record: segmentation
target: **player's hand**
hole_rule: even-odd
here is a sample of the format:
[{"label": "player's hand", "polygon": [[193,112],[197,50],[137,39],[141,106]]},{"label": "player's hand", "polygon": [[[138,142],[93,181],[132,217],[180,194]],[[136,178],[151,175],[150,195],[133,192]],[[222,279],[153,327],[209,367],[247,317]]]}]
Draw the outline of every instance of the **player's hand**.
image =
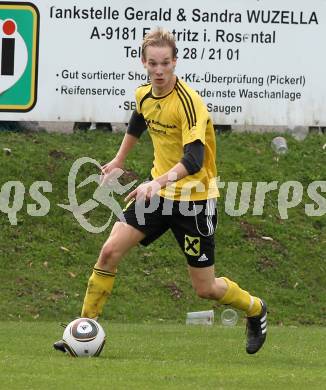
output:
[{"label": "player's hand", "polygon": [[116,169],[123,169],[123,162],[117,158],[114,158],[114,159],[102,166],[101,166],[100,185],[103,185],[108,178],[109,174],[115,170]]},{"label": "player's hand", "polygon": [[127,202],[132,199],[135,199],[136,201],[145,200],[150,200],[161,188],[160,184],[157,181],[153,180],[152,181],[141,184],[134,190],[128,194],[125,200]]}]

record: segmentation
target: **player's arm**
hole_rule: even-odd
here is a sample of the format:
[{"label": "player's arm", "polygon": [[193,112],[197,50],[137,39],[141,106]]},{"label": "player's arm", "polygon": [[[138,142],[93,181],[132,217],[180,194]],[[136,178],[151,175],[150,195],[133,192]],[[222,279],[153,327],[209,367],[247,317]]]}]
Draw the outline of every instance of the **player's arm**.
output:
[{"label": "player's arm", "polygon": [[154,180],[159,184],[161,188],[165,188],[167,185],[169,183],[180,180],[189,175],[192,175],[196,173],[201,169],[203,165],[204,155],[204,146],[201,141],[197,140],[184,146],[184,155],[179,163],[178,163],[167,172],[163,175]]},{"label": "player's arm", "polygon": [[128,125],[127,131],[125,135],[118,151],[114,159],[109,162],[101,167],[102,175],[106,175],[114,169],[118,168],[123,169],[124,163],[126,158],[129,153],[133,148],[138,141],[142,133],[146,130],[147,126],[142,114],[140,114],[135,110],[132,115]]},{"label": "player's arm", "polygon": [[148,199],[155,195],[159,190],[165,188],[167,185],[182,179],[187,176],[197,173],[202,168],[204,157],[204,146],[201,141],[197,140],[184,146],[184,155],[180,161],[167,172],[154,180],[140,185],[128,195],[125,199],[125,202],[133,198],[142,199],[146,198]]}]

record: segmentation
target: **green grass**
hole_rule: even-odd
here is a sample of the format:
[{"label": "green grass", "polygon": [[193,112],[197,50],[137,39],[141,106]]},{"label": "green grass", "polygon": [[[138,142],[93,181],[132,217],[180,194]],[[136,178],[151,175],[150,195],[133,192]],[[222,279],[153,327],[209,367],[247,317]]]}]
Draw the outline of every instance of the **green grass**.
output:
[{"label": "green grass", "polygon": [[314,389],[319,390],[325,387],[326,374],[325,367],[326,351],[323,347],[325,336],[325,329],[314,327],[271,327],[266,344],[258,354],[251,356],[246,354],[244,348],[244,327],[225,328],[216,325],[212,327],[190,326],[179,324],[103,324],[107,334],[107,344],[100,358],[71,358],[51,349],[54,335],[60,336],[60,330],[55,322],[0,322],[0,381],[6,390],[71,389],[104,389],[102,388],[135,390],[144,389],[227,389],[277,389]]},{"label": "green grass", "polygon": [[[184,325],[186,312],[214,308],[217,318],[221,309],[216,303],[198,299],[191,288],[184,258],[173,237],[168,233],[148,248],[138,247],[129,253],[120,266],[113,294],[103,316],[108,341],[101,357],[96,359],[73,359],[52,350],[52,342],[62,335],[57,322],[70,320],[79,314],[88,277],[99,251],[110,230],[96,235],[84,231],[70,213],[58,207],[57,203],[67,203],[67,177],[72,164],[78,157],[89,156],[103,163],[113,158],[123,136],[96,131],[69,135],[59,134],[0,132],[0,187],[9,180],[20,180],[26,189],[23,207],[17,214],[18,226],[11,226],[6,215],[0,211],[0,284],[1,288],[0,311],[0,386],[7,390],[20,389],[167,389],[321,389],[325,387],[325,371],[326,351],[324,347],[326,318],[326,216],[306,217],[303,204],[312,203],[306,194],[309,183],[316,180],[325,180],[326,153],[322,148],[326,137],[310,136],[301,143],[288,137],[289,153],[278,159],[272,153],[270,143],[275,134],[231,134],[218,137],[218,168],[222,181],[284,182],[291,179],[301,182],[305,190],[302,203],[289,211],[289,220],[281,219],[277,210],[277,191],[268,194],[263,216],[252,216],[253,194],[248,213],[240,217],[231,217],[224,211],[226,192],[222,190],[219,205],[219,227],[216,234],[216,268],[218,273],[235,280],[243,287],[264,298],[269,303],[269,323],[287,326],[270,326],[267,343],[256,356],[248,356],[244,350],[245,337],[241,314],[240,325],[234,328],[212,327],[188,327]],[[149,176],[152,159],[152,146],[146,135],[127,161],[126,167],[131,172],[124,182],[133,177],[143,180]],[[45,194],[52,206],[46,217],[30,217],[26,205],[35,203],[28,193],[30,185],[37,180],[48,180],[53,184],[52,192]],[[108,220],[108,210],[103,206],[89,215],[91,222],[100,226]],[[95,187],[91,184],[77,194],[80,203],[92,197]],[[77,178],[79,182],[95,171],[93,166],[85,166]],[[9,156],[2,152],[3,147],[13,151]],[[262,240],[262,236],[272,237],[273,241]]]},{"label": "green grass", "polygon": [[[10,226],[6,213],[0,212],[0,255],[1,265],[0,282],[1,288],[0,319],[37,321],[48,320],[67,321],[79,314],[88,277],[110,229],[100,234],[91,234],[82,229],[71,213],[58,207],[57,203],[67,203],[67,177],[72,164],[78,157],[89,156],[103,163],[113,158],[123,136],[95,131],[86,133],[60,134],[0,132],[0,187],[9,180],[20,180],[26,189],[23,207],[17,214],[17,226]],[[275,134],[232,134],[218,136],[218,169],[222,181],[284,182],[288,180],[299,180],[304,188],[303,202],[289,211],[289,220],[280,219],[277,207],[277,190],[268,194],[263,216],[252,216],[253,194],[248,213],[239,217],[231,217],[224,211],[226,191],[221,190],[221,200],[219,204],[219,227],[216,233],[216,274],[229,277],[254,294],[261,296],[269,303],[270,323],[289,325],[326,325],[326,216],[306,217],[303,204],[314,203],[307,197],[307,187],[311,181],[325,180],[326,152],[321,148],[325,142],[324,136],[309,136],[302,143],[288,137],[289,153],[278,159],[272,153],[270,143]],[[117,323],[126,322],[166,321],[183,322],[186,311],[217,309],[216,303],[201,300],[195,296],[189,281],[185,260],[172,235],[168,233],[148,248],[139,247],[130,252],[121,264],[112,297],[103,317]],[[152,146],[147,136],[143,136],[126,163],[127,169],[141,181],[149,176],[152,161]],[[30,185],[37,180],[48,180],[53,184],[52,192],[45,194],[52,206],[46,217],[30,217],[27,212],[27,204],[35,203],[29,194]],[[90,221],[100,226],[108,220],[108,210],[101,206],[89,215]],[[95,187],[91,183],[77,194],[80,203],[92,197]],[[93,165],[84,167],[78,178],[78,183],[97,171]],[[13,151],[9,156],[2,152],[3,147]],[[261,236],[270,236],[275,241],[264,241]]]}]

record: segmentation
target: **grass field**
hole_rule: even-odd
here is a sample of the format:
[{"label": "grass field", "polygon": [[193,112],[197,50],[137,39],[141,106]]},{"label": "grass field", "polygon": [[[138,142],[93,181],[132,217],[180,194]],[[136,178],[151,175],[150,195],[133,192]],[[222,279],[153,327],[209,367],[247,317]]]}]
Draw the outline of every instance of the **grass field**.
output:
[{"label": "grass field", "polygon": [[[7,214],[0,212],[0,256],[2,270],[0,276],[1,293],[0,308],[0,320],[48,320],[67,321],[79,314],[88,277],[102,245],[109,233],[111,226],[101,234],[86,233],[70,212],[58,207],[59,202],[67,204],[67,178],[73,162],[79,157],[90,156],[103,164],[114,156],[122,138],[122,134],[111,134],[99,131],[72,134],[16,133],[2,131],[0,135],[0,187],[8,181],[21,181],[26,189],[24,203],[17,215],[17,225],[10,225]],[[287,135],[289,153],[277,159],[269,146],[275,134],[232,134],[217,136],[217,165],[222,182],[285,182],[289,180],[301,182],[304,188],[302,203],[289,210],[289,219],[281,219],[277,207],[277,190],[268,194],[262,216],[252,216],[253,195],[249,211],[244,216],[232,217],[225,212],[226,189],[222,190],[219,205],[219,227],[216,232],[216,266],[218,274],[237,281],[242,287],[265,298],[269,306],[271,323],[289,325],[326,325],[326,271],[325,259],[326,237],[326,216],[307,217],[304,211],[305,203],[314,203],[307,195],[307,186],[314,180],[325,180],[326,153],[323,149],[325,136],[309,136],[302,143]],[[104,318],[116,322],[138,322],[155,319],[172,320],[182,323],[186,311],[216,309],[216,303],[201,300],[195,296],[190,284],[184,257],[171,233],[167,233],[148,248],[136,247],[121,264],[110,304],[105,309]],[[126,162],[126,168],[140,182],[148,177],[152,163],[152,143],[145,134]],[[29,195],[29,188],[35,180],[51,181],[53,191],[45,194],[51,205],[50,213],[43,217],[32,217],[27,212],[28,204],[37,204]],[[87,216],[95,226],[101,226],[108,221],[108,209],[101,205]],[[90,183],[77,194],[79,204],[91,199],[96,187]],[[78,176],[78,182],[99,171],[89,163]],[[1,148],[11,148],[11,156],[1,152]],[[263,240],[265,236],[271,237],[273,241]]]},{"label": "grass field", "polygon": [[71,358],[52,350],[53,337],[61,335],[61,330],[55,322],[0,322],[0,387],[7,390],[30,389],[68,390],[75,389],[124,389],[128,390],[159,389],[226,389],[247,390],[258,389],[312,389],[321,390],[325,388],[326,378],[325,364],[326,360],[325,337],[325,329],[318,327],[270,327],[268,340],[263,348],[258,354],[251,356],[246,354],[244,348],[244,327],[225,328],[215,325],[211,327],[189,326],[178,324],[103,324],[107,337],[107,344],[100,358]]},{"label": "grass field", "polygon": [[[250,356],[245,353],[244,325],[233,328],[211,327],[186,327],[184,323],[186,311],[214,309],[217,316],[221,309],[216,302],[200,300],[191,288],[184,257],[169,232],[148,248],[138,247],[129,253],[121,264],[113,293],[103,315],[107,339],[107,346],[99,359],[73,359],[52,350],[53,341],[61,337],[60,321],[67,322],[79,315],[87,280],[102,244],[108,236],[110,229],[100,234],[92,234],[85,231],[69,212],[58,207],[59,203],[67,203],[67,178],[73,162],[80,157],[89,156],[104,164],[114,156],[123,136],[95,131],[68,135],[58,134],[0,132],[0,189],[7,181],[20,181],[25,189],[23,205],[17,214],[17,225],[11,225],[5,212],[0,211],[0,290],[0,389],[56,389],[138,389],[234,389],[238,390],[255,389],[326,389],[326,351],[325,346],[326,326],[326,221],[325,214],[313,217],[305,216],[305,204],[315,203],[307,196],[307,188],[312,181],[325,181],[326,152],[323,148],[325,137],[309,136],[301,143],[288,136],[289,153],[278,159],[271,150],[270,143],[275,134],[235,134],[218,136],[218,172],[224,182],[277,182],[298,181],[304,188],[302,203],[289,210],[289,219],[281,219],[277,205],[277,191],[269,193],[262,216],[252,216],[252,201],[246,215],[231,217],[226,211],[226,190],[222,190],[219,205],[219,227],[216,233],[216,254],[217,272],[237,281],[242,287],[265,299],[268,303],[270,330],[267,343],[257,355]],[[152,148],[149,138],[145,134],[127,161],[127,182],[135,178],[140,182],[148,177],[152,161]],[[35,204],[28,190],[36,180],[51,181],[53,191],[45,194],[51,205],[51,211],[44,217],[31,217],[28,212],[28,205]],[[87,216],[94,225],[101,226],[108,221],[108,208],[100,206]],[[96,186],[88,185],[78,193],[79,204],[91,199]],[[78,182],[97,172],[95,166],[86,166],[81,170]],[[1,153],[3,148],[11,148],[11,154]]]}]

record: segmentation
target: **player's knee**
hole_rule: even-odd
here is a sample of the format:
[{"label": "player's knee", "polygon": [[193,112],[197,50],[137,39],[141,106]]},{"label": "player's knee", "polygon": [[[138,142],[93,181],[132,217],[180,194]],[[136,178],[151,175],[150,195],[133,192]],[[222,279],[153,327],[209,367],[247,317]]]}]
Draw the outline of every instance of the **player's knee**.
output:
[{"label": "player's knee", "polygon": [[120,253],[118,245],[111,241],[107,241],[103,246],[100,254],[98,264],[105,269],[109,266],[112,265],[116,265],[120,257]]},{"label": "player's knee", "polygon": [[210,286],[204,285],[197,285],[199,286],[194,286],[197,296],[204,299],[209,299],[213,298],[214,295],[212,290]]}]

